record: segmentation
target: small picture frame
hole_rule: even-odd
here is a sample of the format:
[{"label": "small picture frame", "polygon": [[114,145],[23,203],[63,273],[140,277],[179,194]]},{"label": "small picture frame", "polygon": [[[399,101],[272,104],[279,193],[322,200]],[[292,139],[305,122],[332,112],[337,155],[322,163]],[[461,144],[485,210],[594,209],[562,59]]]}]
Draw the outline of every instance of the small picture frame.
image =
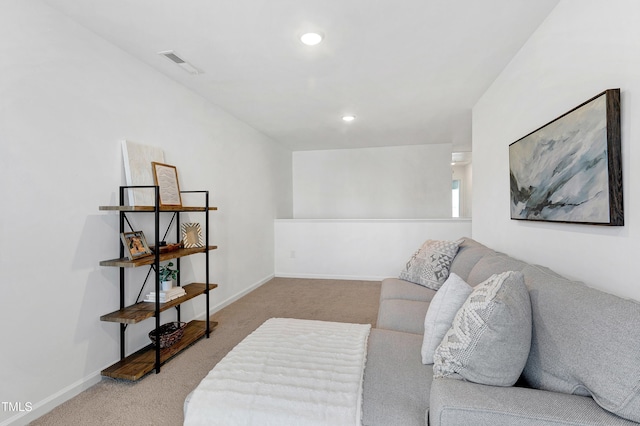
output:
[{"label": "small picture frame", "polygon": [[198,223],[183,223],[181,226],[181,232],[183,244],[184,248],[200,248],[204,247],[204,243],[202,233],[201,225]]},{"label": "small picture frame", "polygon": [[141,231],[136,231],[130,232],[121,233],[121,240],[124,247],[124,251],[126,256],[128,260],[134,260],[152,254],[152,252],[149,247],[143,232]]},{"label": "small picture frame", "polygon": [[177,170],[175,166],[156,162],[152,162],[153,176],[155,185],[159,186],[160,206],[182,207],[181,197],[178,180]]}]

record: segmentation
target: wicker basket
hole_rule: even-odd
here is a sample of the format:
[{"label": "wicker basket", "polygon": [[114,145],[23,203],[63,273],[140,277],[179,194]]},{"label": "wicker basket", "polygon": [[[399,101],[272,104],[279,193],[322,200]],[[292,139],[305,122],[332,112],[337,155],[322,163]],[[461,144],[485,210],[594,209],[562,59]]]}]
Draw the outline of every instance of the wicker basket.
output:
[{"label": "wicker basket", "polygon": [[[171,346],[176,343],[182,338],[184,333],[184,329],[186,326],[186,322],[172,322],[161,325],[159,328],[160,340],[160,348],[166,348]],[[149,337],[155,346],[156,344],[156,330],[154,330],[149,333]]]}]

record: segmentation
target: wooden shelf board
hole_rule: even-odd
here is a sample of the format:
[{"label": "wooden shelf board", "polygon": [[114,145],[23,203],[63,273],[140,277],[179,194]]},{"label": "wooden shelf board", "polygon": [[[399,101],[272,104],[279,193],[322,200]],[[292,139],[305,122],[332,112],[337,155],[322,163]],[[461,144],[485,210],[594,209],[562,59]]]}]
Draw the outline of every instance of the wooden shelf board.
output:
[{"label": "wooden shelf board", "polygon": [[[100,373],[104,376],[134,381],[138,380],[155,369],[155,349],[152,344],[144,348],[107,368]],[[176,355],[204,336],[206,332],[206,321],[191,321],[186,325],[183,337],[176,343],[168,348],[162,349],[160,355],[161,364],[163,364]],[[210,329],[212,330],[219,324],[214,321],[210,321]]]},{"label": "wooden shelf board", "polygon": [[[100,266],[129,267],[136,267],[146,265],[152,265],[155,261],[155,255],[151,254],[134,260],[129,260],[126,258],[119,258],[101,261],[100,262]],[[212,250],[217,249],[217,246],[209,246],[208,248],[204,247],[198,248],[190,248],[186,249],[184,248],[163,253],[160,253],[160,261],[166,261],[164,260],[174,259],[198,253],[204,253],[208,250]]]},{"label": "wooden shelf board", "polygon": [[[99,206],[99,210],[104,211],[134,212],[155,212],[155,206],[120,206],[116,205],[114,206]],[[161,206],[159,212],[202,212],[206,211],[206,207],[191,206],[193,207],[185,206]],[[208,210],[213,211],[217,210],[217,207],[209,207]]]},{"label": "wooden shelf board", "polygon": [[[140,302],[125,308],[99,317],[101,321],[112,322],[127,324],[134,324],[155,316],[155,303],[147,302]],[[187,294],[177,299],[172,300],[168,302],[160,304],[160,312],[167,310],[200,295],[204,294],[206,283],[192,283],[187,285],[183,286]],[[217,288],[218,284],[209,284],[209,291]]]}]

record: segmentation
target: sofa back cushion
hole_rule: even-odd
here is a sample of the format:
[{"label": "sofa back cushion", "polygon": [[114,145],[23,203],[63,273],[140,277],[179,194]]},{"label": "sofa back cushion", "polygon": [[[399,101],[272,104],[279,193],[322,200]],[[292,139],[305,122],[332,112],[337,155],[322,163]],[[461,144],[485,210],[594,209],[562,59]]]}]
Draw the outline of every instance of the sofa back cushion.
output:
[{"label": "sofa back cushion", "polygon": [[495,251],[468,237],[463,237],[463,241],[460,245],[457,253],[451,264],[450,271],[454,273],[464,280],[467,281],[469,274],[478,262],[481,259],[485,256],[495,254]]},{"label": "sofa back cushion", "polygon": [[568,280],[544,267],[528,265],[522,271],[530,294],[532,314],[532,340],[530,353],[522,376],[531,387],[553,391],[582,395],[591,395],[598,404],[605,409],[627,419],[640,422],[640,304],[587,287],[581,283]]},{"label": "sofa back cushion", "polygon": [[491,253],[480,258],[469,274],[466,282],[473,286],[483,282],[493,275],[509,271],[521,271],[527,264],[527,263],[497,252]]}]

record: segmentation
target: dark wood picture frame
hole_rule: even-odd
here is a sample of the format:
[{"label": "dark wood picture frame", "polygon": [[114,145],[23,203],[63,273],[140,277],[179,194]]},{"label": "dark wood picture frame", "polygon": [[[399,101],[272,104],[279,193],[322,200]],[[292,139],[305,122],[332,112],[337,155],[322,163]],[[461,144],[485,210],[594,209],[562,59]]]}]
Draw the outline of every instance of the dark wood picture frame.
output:
[{"label": "dark wood picture frame", "polygon": [[128,260],[134,260],[149,255],[153,254],[147,243],[146,239],[142,231],[135,231],[131,232],[127,232],[121,233],[121,240],[124,247],[125,256],[126,256]]},{"label": "dark wood picture frame", "polygon": [[608,89],[559,117],[509,145],[510,187],[510,198],[511,220],[523,220],[617,226],[624,226],[621,144],[620,101],[620,89]]}]

